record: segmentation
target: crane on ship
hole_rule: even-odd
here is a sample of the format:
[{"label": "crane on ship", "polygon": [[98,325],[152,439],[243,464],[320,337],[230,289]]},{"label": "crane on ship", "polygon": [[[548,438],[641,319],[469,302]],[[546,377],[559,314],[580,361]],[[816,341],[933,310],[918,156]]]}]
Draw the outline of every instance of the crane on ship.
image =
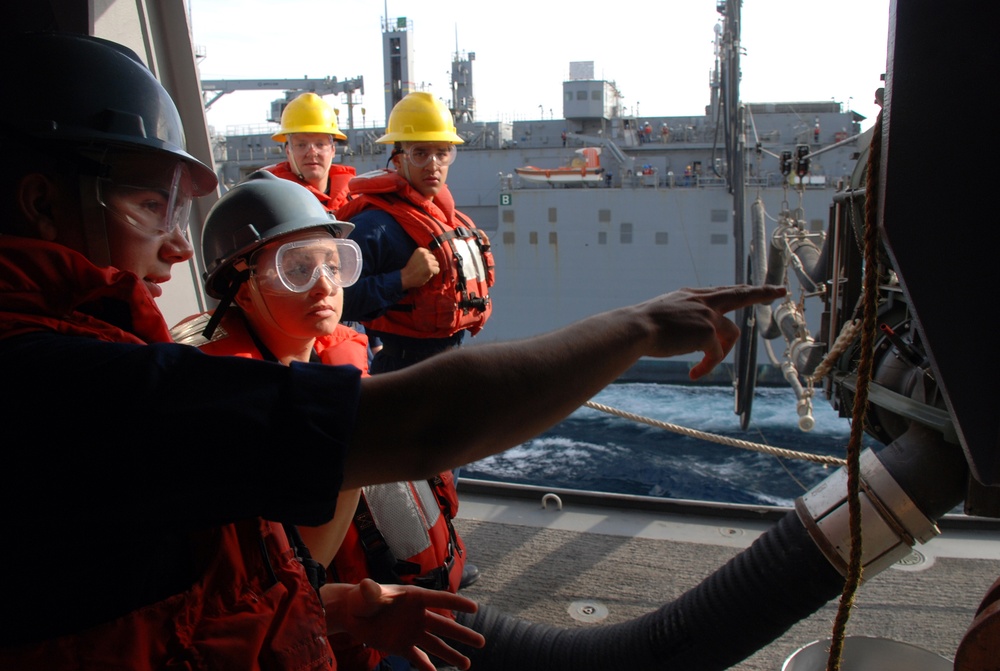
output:
[{"label": "crane on ship", "polygon": [[277,122],[284,105],[299,93],[312,92],[320,96],[336,94],[345,94],[348,113],[347,128],[354,128],[353,112],[354,106],[361,103],[354,101],[355,91],[364,96],[364,82],[361,76],[341,81],[336,77],[329,76],[321,79],[277,79],[201,80],[201,87],[205,101],[205,110],[210,109],[213,104],[226,94],[238,91],[265,90],[285,90],[285,99],[277,102],[278,106],[272,105],[272,121]]}]

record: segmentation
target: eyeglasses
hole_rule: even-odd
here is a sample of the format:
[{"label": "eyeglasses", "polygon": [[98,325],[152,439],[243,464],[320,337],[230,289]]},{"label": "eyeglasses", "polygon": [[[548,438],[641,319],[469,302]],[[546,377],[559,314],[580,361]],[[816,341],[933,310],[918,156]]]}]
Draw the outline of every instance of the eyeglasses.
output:
[{"label": "eyeglasses", "polygon": [[328,237],[318,237],[289,242],[277,247],[266,247],[254,258],[251,269],[252,275],[257,281],[260,288],[275,293],[305,293],[311,289],[324,276],[333,284],[340,287],[352,286],[359,278],[362,266],[361,251],[355,241]]},{"label": "eyeglasses", "polygon": [[148,185],[118,183],[112,179],[98,179],[98,201],[107,211],[128,223],[138,230],[150,236],[166,236],[177,230],[186,235],[189,224],[191,207],[193,200],[191,176],[185,163],[176,163],[168,184],[156,185],[152,179]]},{"label": "eyeglasses", "polygon": [[418,168],[422,168],[428,165],[432,161],[436,161],[438,165],[445,167],[451,165],[455,160],[457,156],[457,147],[453,144],[415,144],[401,149],[411,164]]},{"label": "eyeglasses", "polygon": [[314,149],[319,152],[331,151],[335,147],[335,143],[333,139],[328,139],[326,140],[309,141],[299,140],[293,140],[289,143],[294,150],[298,152],[306,152],[312,149]]}]

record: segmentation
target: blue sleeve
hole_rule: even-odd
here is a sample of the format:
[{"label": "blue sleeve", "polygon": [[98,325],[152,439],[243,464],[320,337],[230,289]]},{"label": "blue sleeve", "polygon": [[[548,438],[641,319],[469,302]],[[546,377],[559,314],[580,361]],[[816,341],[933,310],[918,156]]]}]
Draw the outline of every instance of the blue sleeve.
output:
[{"label": "blue sleeve", "polygon": [[363,265],[360,279],[353,285],[345,289],[343,319],[353,321],[365,321],[381,315],[405,296],[401,281],[401,272],[418,246],[388,212],[376,209],[367,209],[350,220],[356,227],[349,236],[361,247]]},{"label": "blue sleeve", "polygon": [[0,366],[4,371],[4,383],[0,389],[0,420],[7,436],[20,436],[19,458],[8,460],[1,499],[7,510],[25,510],[25,502],[35,503],[29,510],[44,523],[46,513],[64,516],[69,513],[113,523],[171,524],[187,528],[209,526],[257,516],[281,522],[316,525],[330,519],[342,481],[343,458],[354,426],[360,390],[359,373],[355,367],[300,363],[289,366],[243,358],[205,355],[194,347],[173,344],[129,345],[49,333],[35,333],[0,341]]}]

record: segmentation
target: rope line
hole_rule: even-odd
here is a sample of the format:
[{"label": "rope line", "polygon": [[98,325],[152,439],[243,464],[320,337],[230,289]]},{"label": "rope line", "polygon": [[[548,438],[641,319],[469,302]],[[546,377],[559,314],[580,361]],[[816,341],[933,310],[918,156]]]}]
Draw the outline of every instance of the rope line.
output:
[{"label": "rope line", "polygon": [[766,453],[775,456],[812,461],[823,464],[837,466],[842,466],[847,463],[844,459],[836,457],[806,453],[709,433],[645,417],[588,400],[584,405],[589,408],[691,437],[744,449]]},{"label": "rope line", "polygon": [[873,355],[878,305],[879,265],[878,261],[879,235],[877,224],[878,180],[882,146],[881,142],[883,114],[880,110],[874,125],[867,165],[865,201],[864,264],[862,300],[861,340],[857,373],[857,385],[852,411],[852,428],[847,453],[847,496],[851,545],[845,581],[832,631],[827,671],[840,671],[841,667],[847,626],[863,576],[863,541],[860,496],[860,463],[862,420],[868,400],[869,385],[872,379]]}]

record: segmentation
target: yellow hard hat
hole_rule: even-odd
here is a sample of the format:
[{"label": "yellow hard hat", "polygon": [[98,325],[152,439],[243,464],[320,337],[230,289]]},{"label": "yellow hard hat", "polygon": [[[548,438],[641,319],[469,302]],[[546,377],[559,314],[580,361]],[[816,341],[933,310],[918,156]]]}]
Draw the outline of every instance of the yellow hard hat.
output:
[{"label": "yellow hard hat", "polygon": [[339,130],[333,108],[318,95],[309,91],[300,95],[287,104],[281,115],[281,129],[271,138],[282,143],[286,141],[286,134],[299,133],[316,133],[329,134],[340,140],[346,140],[347,136]]},{"label": "yellow hard hat", "polygon": [[388,119],[387,132],[375,142],[383,144],[389,144],[397,142],[446,142],[460,145],[465,142],[457,134],[452,115],[444,103],[434,98],[429,92],[413,92],[401,99],[393,108]]}]

